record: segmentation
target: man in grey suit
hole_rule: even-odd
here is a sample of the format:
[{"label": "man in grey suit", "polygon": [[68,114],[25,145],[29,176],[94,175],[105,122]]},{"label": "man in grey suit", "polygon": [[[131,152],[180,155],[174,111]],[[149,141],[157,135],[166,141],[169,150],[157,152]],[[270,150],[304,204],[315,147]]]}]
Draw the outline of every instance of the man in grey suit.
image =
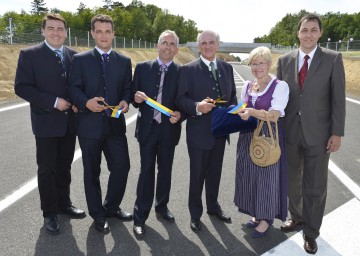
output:
[{"label": "man in grey suit", "polygon": [[315,239],[319,236],[319,232],[323,218],[327,192],[328,168],[330,153],[338,150],[341,144],[341,138],[344,134],[345,118],[345,73],[341,53],[336,52],[319,47],[317,43],[322,34],[322,24],[320,18],[313,14],[308,14],[299,21],[297,34],[300,41],[300,48],[279,58],[277,70],[278,79],[286,81],[289,85],[290,91],[288,104],[286,108],[285,127],[289,178],[288,183],[289,210],[292,218],[280,228],[285,232],[290,231],[299,225],[303,225],[304,241],[304,248],[307,253],[315,254],[317,250],[317,244]]},{"label": "man in grey suit", "polygon": [[189,209],[191,217],[190,227],[195,232],[200,231],[201,227],[200,221],[203,211],[202,200],[201,200],[203,188],[205,183],[206,195],[207,214],[215,216],[222,221],[230,224],[231,218],[224,213],[218,201],[219,186],[221,177],[223,158],[225,146],[226,136],[214,138],[211,132],[212,109],[215,107],[214,100],[221,97],[225,100],[224,107],[237,104],[235,83],[234,82],[233,69],[231,65],[216,58],[216,53],[219,47],[220,38],[218,34],[212,31],[207,30],[198,35],[198,47],[201,54],[200,58],[180,68],[179,79],[179,88],[178,92],[177,105],[181,111],[188,115],[186,128],[188,152],[190,159],[190,170]]}]

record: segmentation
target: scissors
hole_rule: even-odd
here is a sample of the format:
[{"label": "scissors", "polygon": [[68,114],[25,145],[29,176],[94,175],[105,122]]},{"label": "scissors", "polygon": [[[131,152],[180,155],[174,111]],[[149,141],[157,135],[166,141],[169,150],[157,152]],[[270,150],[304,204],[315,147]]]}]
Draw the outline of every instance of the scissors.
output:
[{"label": "scissors", "polygon": [[206,98],[213,101],[211,102],[214,104],[220,104],[228,102],[222,99],[227,95],[224,95],[220,97],[215,100],[213,100],[209,97]]},{"label": "scissors", "polygon": [[102,98],[102,102],[104,105],[105,106],[112,110],[115,110],[113,109],[117,106],[111,106],[107,103],[106,103],[104,98]]}]

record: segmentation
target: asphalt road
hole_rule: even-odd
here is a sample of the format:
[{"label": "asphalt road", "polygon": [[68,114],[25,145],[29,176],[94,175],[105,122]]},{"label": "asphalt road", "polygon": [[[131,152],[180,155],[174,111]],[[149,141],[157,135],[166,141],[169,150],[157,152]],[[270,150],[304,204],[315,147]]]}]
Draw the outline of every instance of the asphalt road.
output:
[{"label": "asphalt road", "polygon": [[[153,210],[146,224],[146,235],[143,241],[137,241],[132,232],[132,222],[124,222],[114,219],[108,219],[112,231],[107,235],[102,235],[94,229],[92,220],[89,216],[81,220],[73,220],[63,215],[59,216],[61,228],[59,236],[51,236],[45,233],[36,182],[35,141],[32,133],[28,106],[11,109],[6,109],[20,102],[2,102],[0,106],[0,177],[0,255],[69,255],[73,256],[80,255],[259,255],[263,254],[280,255],[282,250],[275,249],[300,234],[296,232],[285,234],[279,230],[281,222],[277,220],[264,238],[251,239],[251,231],[244,226],[249,217],[239,213],[233,203],[235,171],[236,134],[231,135],[231,144],[226,146],[219,200],[224,210],[232,216],[232,224],[225,224],[206,214],[206,206],[202,217],[203,229],[197,235],[189,228],[190,218],[187,206],[189,175],[189,163],[185,137],[185,122],[180,143],[176,149],[174,163],[172,185],[169,207],[177,221],[171,224],[157,219]],[[358,152],[360,139],[360,121],[358,117],[359,103],[347,101],[346,135],[340,151],[331,155],[331,160],[355,185],[355,189],[330,172],[328,199],[325,215],[333,216],[343,206],[354,200],[359,204],[359,194],[357,194],[360,182],[358,171],[360,167],[360,157]],[[131,163],[126,193],[121,206],[125,210],[132,211],[134,201],[140,161],[138,144],[134,136],[135,122],[129,122],[127,132]],[[87,211],[82,176],[83,171],[81,157],[72,164],[72,179],[71,192],[73,204]],[[335,247],[326,237],[326,230],[317,255],[347,255],[347,250]],[[234,70],[242,76],[235,75],[239,95],[243,81],[252,78],[249,68],[239,65],[234,65]],[[294,242],[284,255],[306,255],[300,246]],[[105,159],[102,165],[102,187],[105,192],[108,175]],[[334,233],[338,239],[347,237],[349,230],[343,231],[336,229]],[[126,115],[128,120],[137,113],[132,108]],[[342,224],[347,215],[334,219]],[[325,222],[324,231],[329,225],[331,231],[331,223]],[[23,193],[17,200],[13,198],[15,191],[15,195]],[[360,244],[360,240],[357,235],[355,243]],[[356,227],[360,228],[358,223],[350,223]],[[350,248],[357,249],[352,242]],[[324,253],[331,249],[333,254]],[[348,248],[349,244],[344,243]]]}]

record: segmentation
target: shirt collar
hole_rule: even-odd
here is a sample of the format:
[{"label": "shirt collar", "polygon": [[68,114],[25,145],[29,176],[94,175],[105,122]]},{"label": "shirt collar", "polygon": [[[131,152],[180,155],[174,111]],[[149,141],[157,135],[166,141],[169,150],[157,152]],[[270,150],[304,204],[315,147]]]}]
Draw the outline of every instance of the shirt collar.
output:
[{"label": "shirt collar", "polygon": [[58,49],[53,47],[45,40],[44,42],[47,46],[48,47],[53,51],[57,50],[61,50],[59,51],[63,52],[63,47],[64,49],[63,45],[59,48]]},{"label": "shirt collar", "polygon": [[217,65],[216,58],[212,61],[210,61],[206,59],[201,55],[200,54],[200,59],[208,66],[209,70],[211,70],[210,63],[211,62],[215,63],[214,64],[215,69],[217,69]]},{"label": "shirt collar", "polygon": [[164,64],[168,67],[167,68],[171,65],[173,61],[168,61],[170,62],[164,63],[162,62],[159,57],[157,57],[157,61],[160,67],[163,63]]},{"label": "shirt collar", "polygon": [[316,46],[309,54],[306,54],[300,49],[299,50],[299,60],[302,61],[304,59],[305,55],[308,55],[309,57],[310,62],[313,58],[315,53],[315,52],[317,48]]},{"label": "shirt collar", "polygon": [[105,52],[98,47],[96,45],[95,48],[100,54],[101,55],[105,53],[107,53],[109,55],[111,53],[112,49],[111,47],[110,50],[107,52]]}]

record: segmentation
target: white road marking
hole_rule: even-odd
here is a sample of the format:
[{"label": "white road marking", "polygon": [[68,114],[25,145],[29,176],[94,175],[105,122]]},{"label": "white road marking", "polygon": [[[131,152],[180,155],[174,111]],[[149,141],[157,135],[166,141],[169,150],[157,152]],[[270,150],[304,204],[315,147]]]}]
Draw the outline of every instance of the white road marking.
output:
[{"label": "white road marking", "polygon": [[[318,250],[317,255],[331,256],[346,255],[354,255],[354,252],[360,251],[360,236],[357,235],[360,228],[360,222],[357,221],[360,210],[360,187],[345,174],[334,162],[330,160],[329,165],[329,169],[356,197],[335,210],[324,217],[320,232],[320,236],[316,240],[318,244]],[[262,255],[263,256],[268,256],[272,255],[281,256],[286,256],[291,254],[292,256],[307,255],[303,248],[303,244],[302,231],[301,231],[291,237]]]},{"label": "white road marking", "polygon": [[[29,193],[33,190],[38,187],[37,179],[37,175],[29,181],[24,184],[19,188],[8,195],[3,199],[0,202],[0,213],[5,209],[7,208],[20,199]],[[73,162],[77,161],[80,157],[81,158],[82,154],[80,149],[79,149],[75,151]],[[134,115],[126,119],[126,124],[127,126],[136,120],[137,116],[137,114]],[[16,108],[11,108],[14,109]]]},{"label": "white road marking", "polygon": [[6,111],[22,107],[27,106],[30,104],[27,102],[25,103],[24,103],[13,105],[8,107],[0,108],[0,112]]}]

